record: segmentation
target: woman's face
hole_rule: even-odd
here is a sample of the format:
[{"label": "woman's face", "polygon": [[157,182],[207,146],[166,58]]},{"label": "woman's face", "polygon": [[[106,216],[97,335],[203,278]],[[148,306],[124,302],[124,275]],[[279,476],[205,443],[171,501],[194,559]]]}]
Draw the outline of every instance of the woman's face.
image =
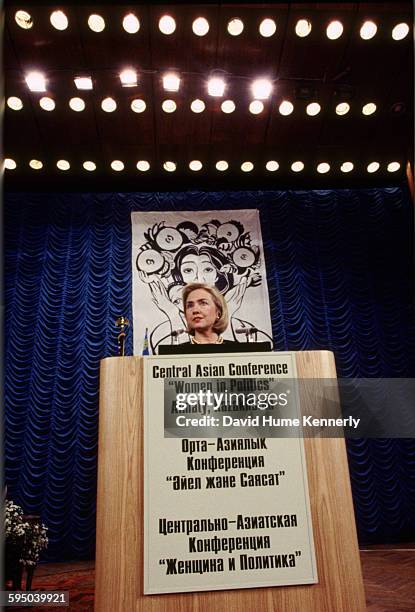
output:
[{"label": "woman's face", "polygon": [[185,308],[185,316],[189,331],[211,331],[220,313],[210,293],[204,289],[197,289],[191,291],[187,297]]},{"label": "woman's face", "polygon": [[194,254],[189,254],[184,257],[180,266],[180,271],[185,284],[196,282],[203,283],[214,286],[217,279],[217,271],[207,254],[198,255]]}]

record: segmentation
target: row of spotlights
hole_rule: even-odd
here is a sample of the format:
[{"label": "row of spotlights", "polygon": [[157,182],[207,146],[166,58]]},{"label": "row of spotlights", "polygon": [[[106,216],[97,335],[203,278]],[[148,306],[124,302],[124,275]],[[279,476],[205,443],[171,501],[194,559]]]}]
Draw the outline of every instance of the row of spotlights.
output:
[{"label": "row of spotlights", "polygon": [[[51,13],[50,20],[53,27],[61,31],[68,28],[69,22],[65,13],[61,9]],[[172,35],[176,29],[176,20],[170,15],[164,15],[159,19],[158,28],[164,35]],[[124,16],[122,24],[124,29],[127,33],[134,34],[140,30],[140,22],[135,14],[130,13]],[[268,38],[274,35],[277,29],[277,24],[274,19],[266,18],[261,21],[258,29],[261,36]],[[210,25],[207,19],[203,17],[199,17],[192,22],[192,30],[194,34],[201,37],[207,35],[210,29]],[[336,40],[343,34],[343,23],[335,19],[327,25],[326,34],[329,39]],[[360,27],[360,37],[364,40],[369,40],[375,36],[377,31],[377,24],[373,21],[365,21]],[[235,17],[228,21],[227,26],[228,33],[233,36],[239,36],[245,30],[244,22],[239,18]],[[91,14],[88,18],[88,25],[91,30],[98,33],[103,31],[106,26],[104,18],[98,14]],[[30,14],[23,10],[18,10],[15,15],[16,22],[22,29],[30,29],[34,23]],[[300,37],[305,37],[309,35],[312,29],[311,21],[307,19],[299,19],[295,26],[295,33]],[[392,39],[401,40],[406,37],[409,31],[409,26],[405,23],[398,23],[392,30]]]},{"label": "row of spotlights", "polygon": [[[86,106],[85,101],[79,97],[74,97],[69,100],[69,107],[76,112],[82,112]],[[117,108],[117,103],[112,97],[108,97],[102,100],[101,105],[102,110],[109,113],[114,112]],[[294,111],[294,107],[293,103],[287,100],[283,100],[279,105],[278,109],[281,115],[286,116],[290,115]],[[53,111],[57,105],[51,97],[42,97],[39,101],[40,107],[46,111]],[[15,96],[11,96],[7,100],[8,107],[16,111],[23,109],[23,103],[21,99]],[[146,104],[144,100],[140,99],[134,99],[131,103],[131,109],[137,113],[143,113],[146,109]],[[255,99],[249,105],[249,111],[253,114],[260,114],[264,109],[264,105],[261,100]],[[230,114],[236,110],[236,103],[232,100],[228,99],[221,103],[221,110],[226,114]],[[162,102],[162,110],[167,113],[172,113],[176,111],[177,105],[175,100],[167,99]],[[315,116],[319,114],[321,110],[321,105],[316,102],[311,102],[306,107],[306,113],[310,116]],[[363,115],[368,116],[374,114],[378,108],[374,102],[369,102],[362,106],[361,111]],[[195,113],[200,113],[204,111],[207,105],[201,100],[197,99],[192,101],[190,108]],[[342,116],[346,115],[350,110],[350,104],[345,101],[336,105],[335,110],[336,114]]]},{"label": "row of spotlights", "polygon": [[[316,167],[317,172],[321,174],[325,174],[329,172],[331,168],[330,164],[326,162],[321,162]],[[150,170],[150,163],[146,160],[139,160],[136,165],[137,169],[143,172]],[[192,160],[189,164],[189,168],[193,171],[198,172],[204,167],[200,160]],[[347,161],[340,164],[340,170],[344,173],[351,172],[354,168],[354,163]],[[274,160],[269,160],[264,167],[269,171],[272,172],[279,170],[279,163]],[[380,167],[380,162],[374,161],[367,165],[366,169],[368,173],[374,173],[378,171]],[[115,171],[122,171],[126,165],[120,160],[113,160],[110,167]],[[305,166],[302,161],[295,161],[290,165],[292,172],[301,172]],[[15,160],[7,157],[4,161],[4,168],[10,170],[16,169],[17,165]],[[63,171],[70,170],[70,164],[67,160],[61,159],[56,164],[57,168]],[[172,161],[164,161],[163,166],[164,170],[171,172],[175,171],[177,167],[176,163]],[[254,168],[254,164],[250,161],[246,161],[241,164],[240,169],[244,172],[251,172]],[[35,170],[39,170],[43,168],[43,163],[41,160],[33,159],[29,163],[30,167]],[[229,165],[227,161],[221,160],[215,164],[216,169],[220,171],[224,171],[228,169]],[[400,162],[390,162],[387,166],[387,171],[392,173],[400,169]],[[88,171],[92,171],[96,170],[96,164],[92,161],[84,161],[83,168]]]}]

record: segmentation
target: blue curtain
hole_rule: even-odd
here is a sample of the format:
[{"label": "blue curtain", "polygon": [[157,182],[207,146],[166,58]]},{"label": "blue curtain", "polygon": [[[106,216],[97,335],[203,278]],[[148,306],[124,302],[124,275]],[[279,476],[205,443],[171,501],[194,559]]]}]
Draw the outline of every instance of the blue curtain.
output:
[{"label": "blue curtain", "polygon": [[[254,208],[260,209],[275,343],[277,350],[331,349],[335,354],[339,377],[409,377],[415,374],[413,287],[412,205],[406,187],[381,189],[322,191],[212,192],[69,194],[14,193],[5,195],[5,208],[6,474],[9,496],[24,507],[25,513],[39,513],[50,528],[49,559],[88,558],[94,553],[98,407],[98,376],[100,359],[117,353],[115,319],[121,314],[131,319],[131,244],[130,211],[189,210],[189,219],[195,210]],[[350,468],[359,535],[361,542],[387,542],[415,538],[415,442],[411,440],[358,440],[348,444]],[[132,354],[132,332],[127,338],[127,354]]]}]

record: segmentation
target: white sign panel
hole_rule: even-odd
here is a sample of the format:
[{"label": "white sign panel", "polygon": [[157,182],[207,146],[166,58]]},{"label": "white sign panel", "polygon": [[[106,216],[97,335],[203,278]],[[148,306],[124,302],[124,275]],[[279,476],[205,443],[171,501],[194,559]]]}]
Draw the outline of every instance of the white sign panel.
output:
[{"label": "white sign panel", "polygon": [[167,357],[148,357],[145,361],[145,498],[144,594],[149,594],[305,584],[316,583],[317,579],[304,450],[302,438],[164,438],[164,387],[172,377],[194,378],[197,364],[205,367],[207,373],[214,363],[229,379],[229,369],[235,372],[235,366],[247,364],[283,364],[283,374],[275,378],[296,378],[294,355],[288,353],[260,353],[243,355],[227,354]]}]

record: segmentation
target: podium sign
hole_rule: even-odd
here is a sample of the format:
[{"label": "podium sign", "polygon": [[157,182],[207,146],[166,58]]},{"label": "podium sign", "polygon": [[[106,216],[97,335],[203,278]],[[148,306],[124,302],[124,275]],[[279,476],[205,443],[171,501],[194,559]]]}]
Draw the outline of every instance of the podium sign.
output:
[{"label": "podium sign", "polygon": [[166,384],[173,385],[172,380],[183,381],[177,388],[186,390],[186,380],[198,380],[208,388],[213,378],[224,381],[257,378],[252,372],[265,372],[269,382],[296,378],[295,356],[291,353],[189,355],[170,357],[147,357],[144,364],[144,594],[167,593],[308,584],[317,583],[317,575],[303,439],[250,437],[240,438],[213,437],[201,439],[190,437],[165,437],[165,409],[170,412],[171,403],[165,407]]}]

